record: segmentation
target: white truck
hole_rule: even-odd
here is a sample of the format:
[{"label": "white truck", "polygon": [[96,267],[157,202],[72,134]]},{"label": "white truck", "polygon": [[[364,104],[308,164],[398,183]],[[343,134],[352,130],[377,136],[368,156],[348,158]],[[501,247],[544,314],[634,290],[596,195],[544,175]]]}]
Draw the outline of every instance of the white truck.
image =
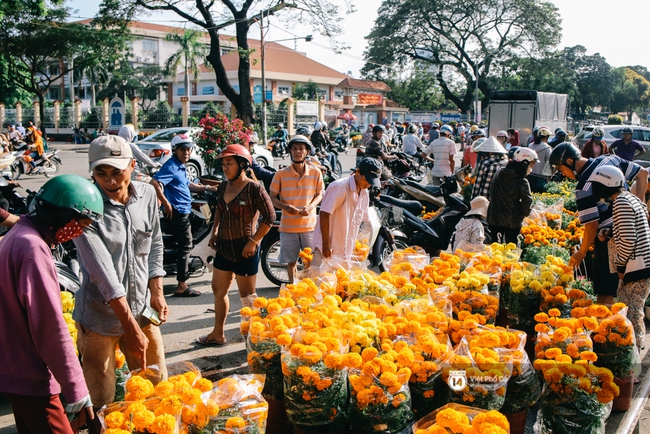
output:
[{"label": "white truck", "polygon": [[499,130],[505,130],[513,128],[519,131],[520,145],[525,144],[534,127],[547,126],[552,133],[559,127],[570,133],[569,128],[572,123],[568,116],[569,104],[568,95],[530,90],[514,90],[512,91],[493,91],[490,95],[488,110],[489,121],[488,126],[488,136],[495,136]]}]

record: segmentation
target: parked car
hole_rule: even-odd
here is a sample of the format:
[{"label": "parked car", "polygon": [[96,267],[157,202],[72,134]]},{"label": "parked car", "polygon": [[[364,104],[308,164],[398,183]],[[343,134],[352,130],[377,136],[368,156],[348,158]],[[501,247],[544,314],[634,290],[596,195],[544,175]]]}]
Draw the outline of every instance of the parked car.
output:
[{"label": "parked car", "polygon": [[[645,154],[640,156],[639,160],[650,161],[650,128],[641,126],[611,125],[602,126],[605,132],[604,140],[608,146],[618,139],[622,138],[621,130],[626,127],[632,128],[633,134],[632,139],[637,142],[646,150]],[[591,139],[591,133],[596,126],[585,126],[583,130],[572,139],[572,142],[581,149],[582,149],[587,141]]]},{"label": "parked car", "polygon": [[[155,161],[164,164],[171,156],[171,141],[173,137],[179,134],[186,134],[191,137],[202,129],[198,127],[177,127],[160,130],[139,141],[137,145]],[[201,177],[205,172],[205,165],[200,155],[194,147],[190,156],[190,160],[186,164],[188,178],[191,180]],[[273,158],[272,154],[261,146],[255,145],[252,156],[261,166],[273,166]]]}]

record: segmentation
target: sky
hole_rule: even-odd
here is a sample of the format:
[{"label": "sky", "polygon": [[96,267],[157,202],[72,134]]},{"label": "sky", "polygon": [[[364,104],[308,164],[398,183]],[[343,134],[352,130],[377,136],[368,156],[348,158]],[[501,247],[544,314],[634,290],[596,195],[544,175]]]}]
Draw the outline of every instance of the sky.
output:
[{"label": "sky", "polygon": [[[650,34],[642,21],[650,16],[650,0],[549,0],[558,8],[562,23],[562,39],[559,47],[579,45],[585,46],[589,55],[599,53],[614,67],[630,65],[641,65],[650,68]],[[366,38],[372,27],[382,0],[351,0],[357,5],[354,13],[344,15],[342,26],[345,32],[341,38],[351,47],[340,54],[335,53],[329,46],[329,42],[323,37],[317,34],[308,26],[292,25],[290,33],[282,29],[283,25],[276,17],[271,17],[266,40],[273,41],[290,38],[306,36],[313,33],[313,42],[297,41],[297,49],[309,57],[343,73],[351,71],[353,77],[359,77],[359,71],[364,66],[363,53],[367,45]],[[75,16],[86,18],[92,17],[97,11],[101,0],[68,0],[67,5],[78,11]],[[145,17],[143,21],[156,22],[162,24],[183,27],[180,17],[172,12]],[[259,28],[255,27],[250,30],[250,38],[259,39]],[[280,42],[294,49],[294,41]],[[343,5],[343,0],[330,0],[334,3]]]}]

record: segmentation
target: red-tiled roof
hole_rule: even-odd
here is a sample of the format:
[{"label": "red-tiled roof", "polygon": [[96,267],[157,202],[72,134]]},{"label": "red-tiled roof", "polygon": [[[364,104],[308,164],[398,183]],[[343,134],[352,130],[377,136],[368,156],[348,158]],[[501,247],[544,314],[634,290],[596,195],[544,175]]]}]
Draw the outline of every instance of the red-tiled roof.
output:
[{"label": "red-tiled roof", "polygon": [[[290,48],[280,44],[271,42],[265,44],[265,70],[280,73],[303,75],[318,77],[340,78],[344,78],[345,75],[304,55]],[[261,57],[260,40],[249,40],[249,48],[255,50],[252,54],[251,70],[256,70],[261,71]],[[233,51],[222,56],[222,61],[226,70],[229,71],[237,70],[239,61],[237,52]]]},{"label": "red-tiled roof", "polygon": [[371,89],[373,90],[387,92],[391,91],[390,87],[384,83],[380,81],[375,81],[356,79],[350,77],[346,77],[342,82],[338,84],[338,87],[349,88]]}]

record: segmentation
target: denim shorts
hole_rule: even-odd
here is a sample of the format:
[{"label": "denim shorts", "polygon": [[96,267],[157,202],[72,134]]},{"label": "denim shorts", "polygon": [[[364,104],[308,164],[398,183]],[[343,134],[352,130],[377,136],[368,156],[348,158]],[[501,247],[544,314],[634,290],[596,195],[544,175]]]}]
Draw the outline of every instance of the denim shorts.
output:
[{"label": "denim shorts", "polygon": [[279,261],[285,264],[297,262],[299,252],[306,247],[312,247],[313,243],[313,238],[314,232],[310,230],[309,232],[297,233],[292,233],[280,232],[280,242],[281,244]]},{"label": "denim shorts", "polygon": [[219,270],[232,272],[236,275],[241,276],[252,276],[257,274],[259,269],[260,255],[260,250],[258,247],[255,254],[253,257],[244,259],[239,262],[233,262],[224,258],[217,253],[213,262],[213,266]]}]

